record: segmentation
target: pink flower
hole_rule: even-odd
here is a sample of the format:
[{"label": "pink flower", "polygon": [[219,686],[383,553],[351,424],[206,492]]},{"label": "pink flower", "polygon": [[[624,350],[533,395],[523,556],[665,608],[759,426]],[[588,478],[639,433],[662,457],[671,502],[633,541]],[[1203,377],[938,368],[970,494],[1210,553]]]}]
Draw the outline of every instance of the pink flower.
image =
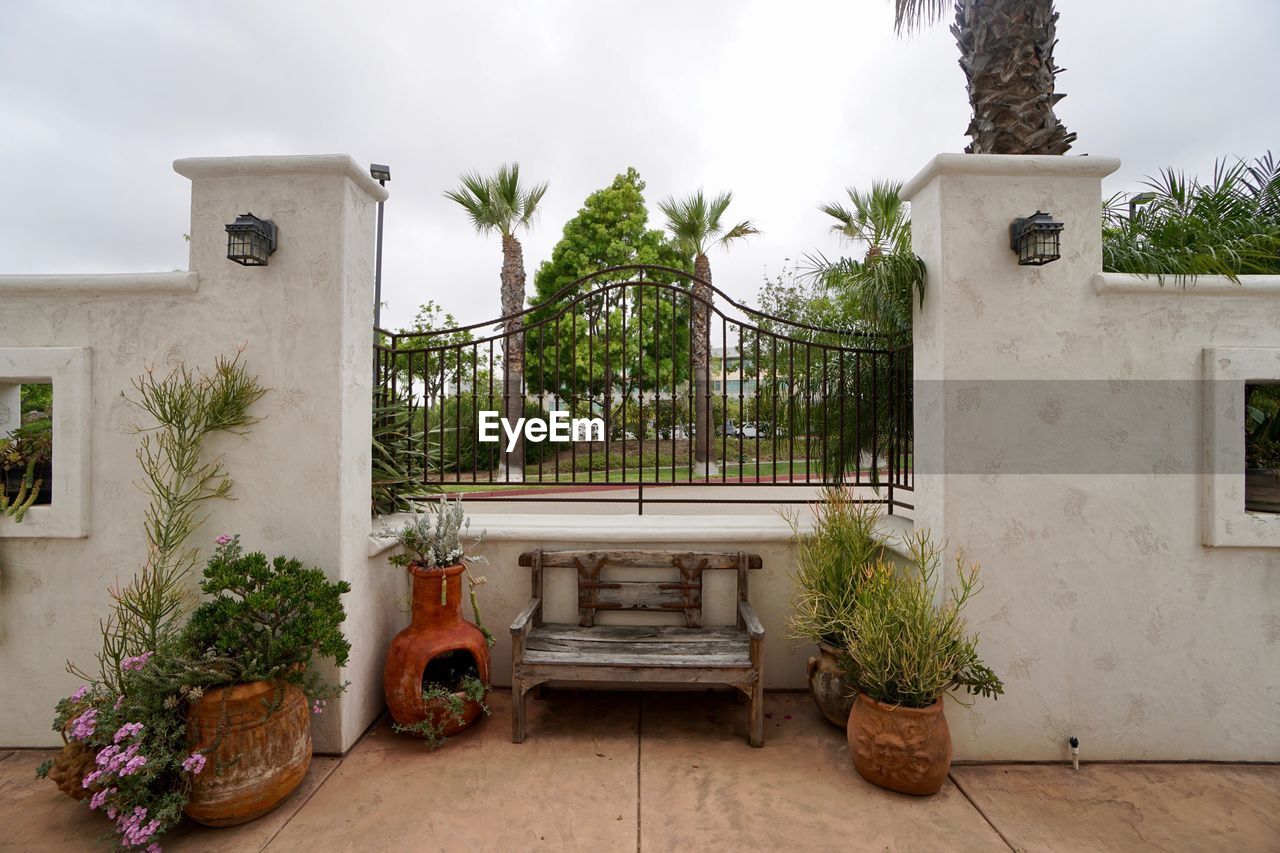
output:
[{"label": "pink flower", "polygon": [[89,685],[85,684],[76,690],[70,697],[71,701],[76,702],[82,700],[89,691]]},{"label": "pink flower", "polygon": [[144,725],[140,723],[124,723],[115,733],[113,739],[113,743],[118,744],[123,740],[134,738],[143,731]]},{"label": "pink flower", "polygon": [[118,772],[119,777],[123,777],[131,775],[135,773],[148,762],[146,756],[137,755],[129,759],[129,760]]},{"label": "pink flower", "polygon": [[192,754],[182,763],[182,769],[197,776],[204,768],[207,760],[205,755],[197,752]]},{"label": "pink flower", "polygon": [[96,725],[96,717],[98,712],[96,708],[90,708],[75,719],[72,723],[72,729],[69,736],[72,740],[82,741],[92,736],[94,733]]},{"label": "pink flower", "polygon": [[119,746],[113,745],[108,745],[99,751],[95,757],[96,764],[100,767],[107,767],[110,763],[113,757],[121,751]]},{"label": "pink flower", "polygon": [[136,656],[127,657],[121,661],[120,665],[122,670],[141,670],[153,654],[151,650]]},{"label": "pink flower", "polygon": [[89,790],[97,780],[103,776],[104,771],[100,770],[97,770],[85,775],[82,780],[82,787]]},{"label": "pink flower", "polygon": [[119,710],[120,707],[123,701],[123,695],[119,695],[117,698],[113,706],[113,710]]},{"label": "pink flower", "polygon": [[325,706],[325,701],[320,699],[314,700],[311,710],[313,714],[318,715],[322,714]]},{"label": "pink flower", "polygon": [[139,806],[129,815],[121,815],[117,821],[116,829],[121,838],[121,844],[125,847],[141,846],[147,842],[159,827],[159,820],[154,819],[144,824],[147,817],[147,810]]},{"label": "pink flower", "polygon": [[96,810],[102,806],[110,795],[116,793],[118,789],[114,787],[103,789],[93,795],[90,802],[90,806],[91,810]]}]

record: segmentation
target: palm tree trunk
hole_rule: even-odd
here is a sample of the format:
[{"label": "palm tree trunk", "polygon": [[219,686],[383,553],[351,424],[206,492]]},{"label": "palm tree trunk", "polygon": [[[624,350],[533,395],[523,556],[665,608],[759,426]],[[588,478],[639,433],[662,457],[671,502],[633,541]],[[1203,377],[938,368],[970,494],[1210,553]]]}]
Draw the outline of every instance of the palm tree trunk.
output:
[{"label": "palm tree trunk", "polygon": [[693,293],[691,357],[694,390],[695,430],[695,456],[696,468],[704,473],[715,474],[714,463],[711,457],[711,444],[712,428],[710,414],[709,357],[710,341],[709,335],[710,311],[713,295],[711,288],[711,272],[709,260],[705,254],[698,253],[695,258]]},{"label": "palm tree trunk", "polygon": [[1055,75],[1059,70],[1053,63],[1057,15],[1052,0],[956,0],[956,21],[951,29],[961,51],[960,64],[965,73],[973,114],[967,133],[972,139],[965,152],[991,154],[1064,154],[1077,136],[1068,132],[1055,115],[1054,107],[1065,95],[1055,93]]},{"label": "palm tree trunk", "polygon": [[[514,235],[504,234],[502,238],[503,262],[501,273],[501,294],[504,340],[503,415],[513,427],[524,414],[524,389],[523,382],[524,360],[523,318],[517,317],[524,307],[526,278],[521,243]],[[511,453],[506,452],[506,440],[504,434],[500,476],[509,481],[519,482],[523,480],[524,438],[520,437]]]}]

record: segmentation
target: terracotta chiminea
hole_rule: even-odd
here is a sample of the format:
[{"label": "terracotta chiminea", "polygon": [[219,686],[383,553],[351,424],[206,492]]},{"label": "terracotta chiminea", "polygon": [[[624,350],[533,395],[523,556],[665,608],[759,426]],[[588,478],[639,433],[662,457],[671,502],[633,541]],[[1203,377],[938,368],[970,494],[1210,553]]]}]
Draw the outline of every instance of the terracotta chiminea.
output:
[{"label": "terracotta chiminea", "polygon": [[[441,568],[425,568],[409,565],[413,588],[412,621],[391,642],[384,671],[384,689],[387,703],[394,721],[403,726],[415,725],[431,717],[441,736],[449,736],[469,726],[483,710],[482,703],[467,698],[456,688],[464,706],[461,719],[446,711],[445,701],[440,698],[425,704],[422,693],[429,684],[449,684],[470,673],[487,686],[491,677],[489,649],[482,631],[461,617],[463,594],[462,575],[466,568],[462,564]],[[445,603],[441,603],[441,584],[445,585]]]}]

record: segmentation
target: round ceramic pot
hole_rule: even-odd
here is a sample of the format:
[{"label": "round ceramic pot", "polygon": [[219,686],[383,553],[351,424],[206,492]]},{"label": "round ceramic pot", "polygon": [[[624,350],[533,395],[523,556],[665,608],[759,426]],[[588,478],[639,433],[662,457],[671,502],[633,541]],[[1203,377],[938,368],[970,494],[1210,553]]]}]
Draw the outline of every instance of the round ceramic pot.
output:
[{"label": "round ceramic pot", "polygon": [[[413,726],[429,719],[439,736],[450,736],[470,726],[483,713],[482,703],[455,692],[463,707],[460,715],[450,711],[444,698],[424,702],[423,691],[430,685],[451,680],[449,673],[471,673],[487,686],[490,680],[489,648],[481,631],[461,616],[463,565],[427,569],[412,564],[408,569],[413,579],[412,623],[398,634],[390,645],[384,670],[384,693],[392,719],[401,726]],[[444,604],[440,593],[444,586]]]},{"label": "round ceramic pot", "polygon": [[1245,508],[1249,511],[1257,512],[1280,513],[1280,470],[1270,469],[1247,469],[1245,483]]},{"label": "round ceramic pot", "polygon": [[203,752],[207,760],[203,770],[192,777],[191,796],[184,812],[195,821],[208,826],[233,826],[264,816],[285,801],[301,783],[312,758],[311,720],[306,695],[297,686],[278,682],[261,681],[210,690],[188,708],[187,736],[192,752]]},{"label": "round ceramic pot", "polygon": [[839,664],[839,653],[837,649],[824,643],[818,643],[818,656],[809,657],[807,665],[810,691],[816,704],[826,718],[833,724],[843,729],[847,728],[849,715],[854,702],[854,691],[844,683]]},{"label": "round ceramic pot", "polygon": [[936,793],[946,780],[952,757],[952,746],[941,698],[930,707],[921,709],[887,705],[859,692],[849,716],[847,730],[848,743],[855,768],[864,779],[880,787],[903,793],[922,796]]}]

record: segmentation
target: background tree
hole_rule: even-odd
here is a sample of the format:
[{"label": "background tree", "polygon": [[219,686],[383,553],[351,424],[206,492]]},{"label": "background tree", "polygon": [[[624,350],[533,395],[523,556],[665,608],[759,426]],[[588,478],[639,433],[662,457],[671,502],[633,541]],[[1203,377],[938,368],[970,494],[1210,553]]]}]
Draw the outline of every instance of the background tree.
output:
[{"label": "background tree", "polygon": [[961,53],[960,65],[965,74],[973,116],[966,133],[972,140],[965,150],[969,153],[1000,154],[1064,154],[1076,139],[1056,117],[1054,107],[1065,95],[1055,93],[1055,76],[1061,70],[1053,63],[1057,17],[1052,0],[894,0],[897,32],[910,31],[937,20],[954,7],[955,21],[951,28]]},{"label": "background tree", "polygon": [[[590,194],[575,216],[565,224],[562,237],[535,275],[535,307],[531,310],[526,335],[529,366],[525,374],[531,391],[553,395],[575,412],[598,414],[606,419],[606,437],[614,435],[613,425],[624,400],[634,407],[639,394],[687,380],[687,338],[671,334],[671,330],[688,328],[687,311],[670,296],[651,289],[642,311],[635,288],[619,288],[587,298],[567,309],[574,298],[612,282],[635,280],[636,274],[630,271],[593,278],[576,289],[568,289],[573,282],[602,269],[632,264],[654,264],[688,270],[691,260],[658,230],[649,228],[643,181],[636,169],[630,167],[607,186]],[[686,283],[677,277],[657,274],[645,278],[684,287]]]},{"label": "background tree", "polygon": [[[516,316],[524,308],[526,279],[521,243],[515,235],[518,229],[527,229],[548,186],[545,182],[529,187],[521,186],[518,163],[500,166],[495,175],[487,177],[474,172],[462,175],[460,187],[446,192],[446,196],[462,206],[478,232],[482,234],[497,233],[501,236],[503,259],[500,275],[502,311],[504,322],[504,385],[507,401],[504,413],[513,424],[523,411],[522,379],[524,358],[521,319]],[[517,480],[522,478],[514,460],[522,458],[522,447],[518,445],[506,460],[506,477]]]},{"label": "background tree", "polygon": [[818,282],[819,290],[827,294],[831,307],[839,311],[822,324],[857,333],[883,335],[894,341],[910,336],[913,298],[924,298],[925,273],[923,262],[912,252],[909,208],[900,196],[901,182],[875,181],[869,191],[847,188],[848,206],[840,202],[823,203],[818,208],[837,221],[830,228],[864,250],[861,258],[842,257],[832,261],[820,255],[809,257],[806,274]]},{"label": "background tree", "polygon": [[733,197],[732,192],[725,192],[708,201],[701,189],[682,199],[669,198],[658,204],[666,218],[666,225],[681,250],[694,256],[693,317],[693,340],[692,363],[695,411],[695,462],[708,472],[712,466],[710,450],[712,430],[710,422],[708,376],[710,342],[709,337],[712,274],[707,254],[713,246],[729,247],[730,242],[760,233],[751,221],[745,220],[727,227],[723,219]]}]

